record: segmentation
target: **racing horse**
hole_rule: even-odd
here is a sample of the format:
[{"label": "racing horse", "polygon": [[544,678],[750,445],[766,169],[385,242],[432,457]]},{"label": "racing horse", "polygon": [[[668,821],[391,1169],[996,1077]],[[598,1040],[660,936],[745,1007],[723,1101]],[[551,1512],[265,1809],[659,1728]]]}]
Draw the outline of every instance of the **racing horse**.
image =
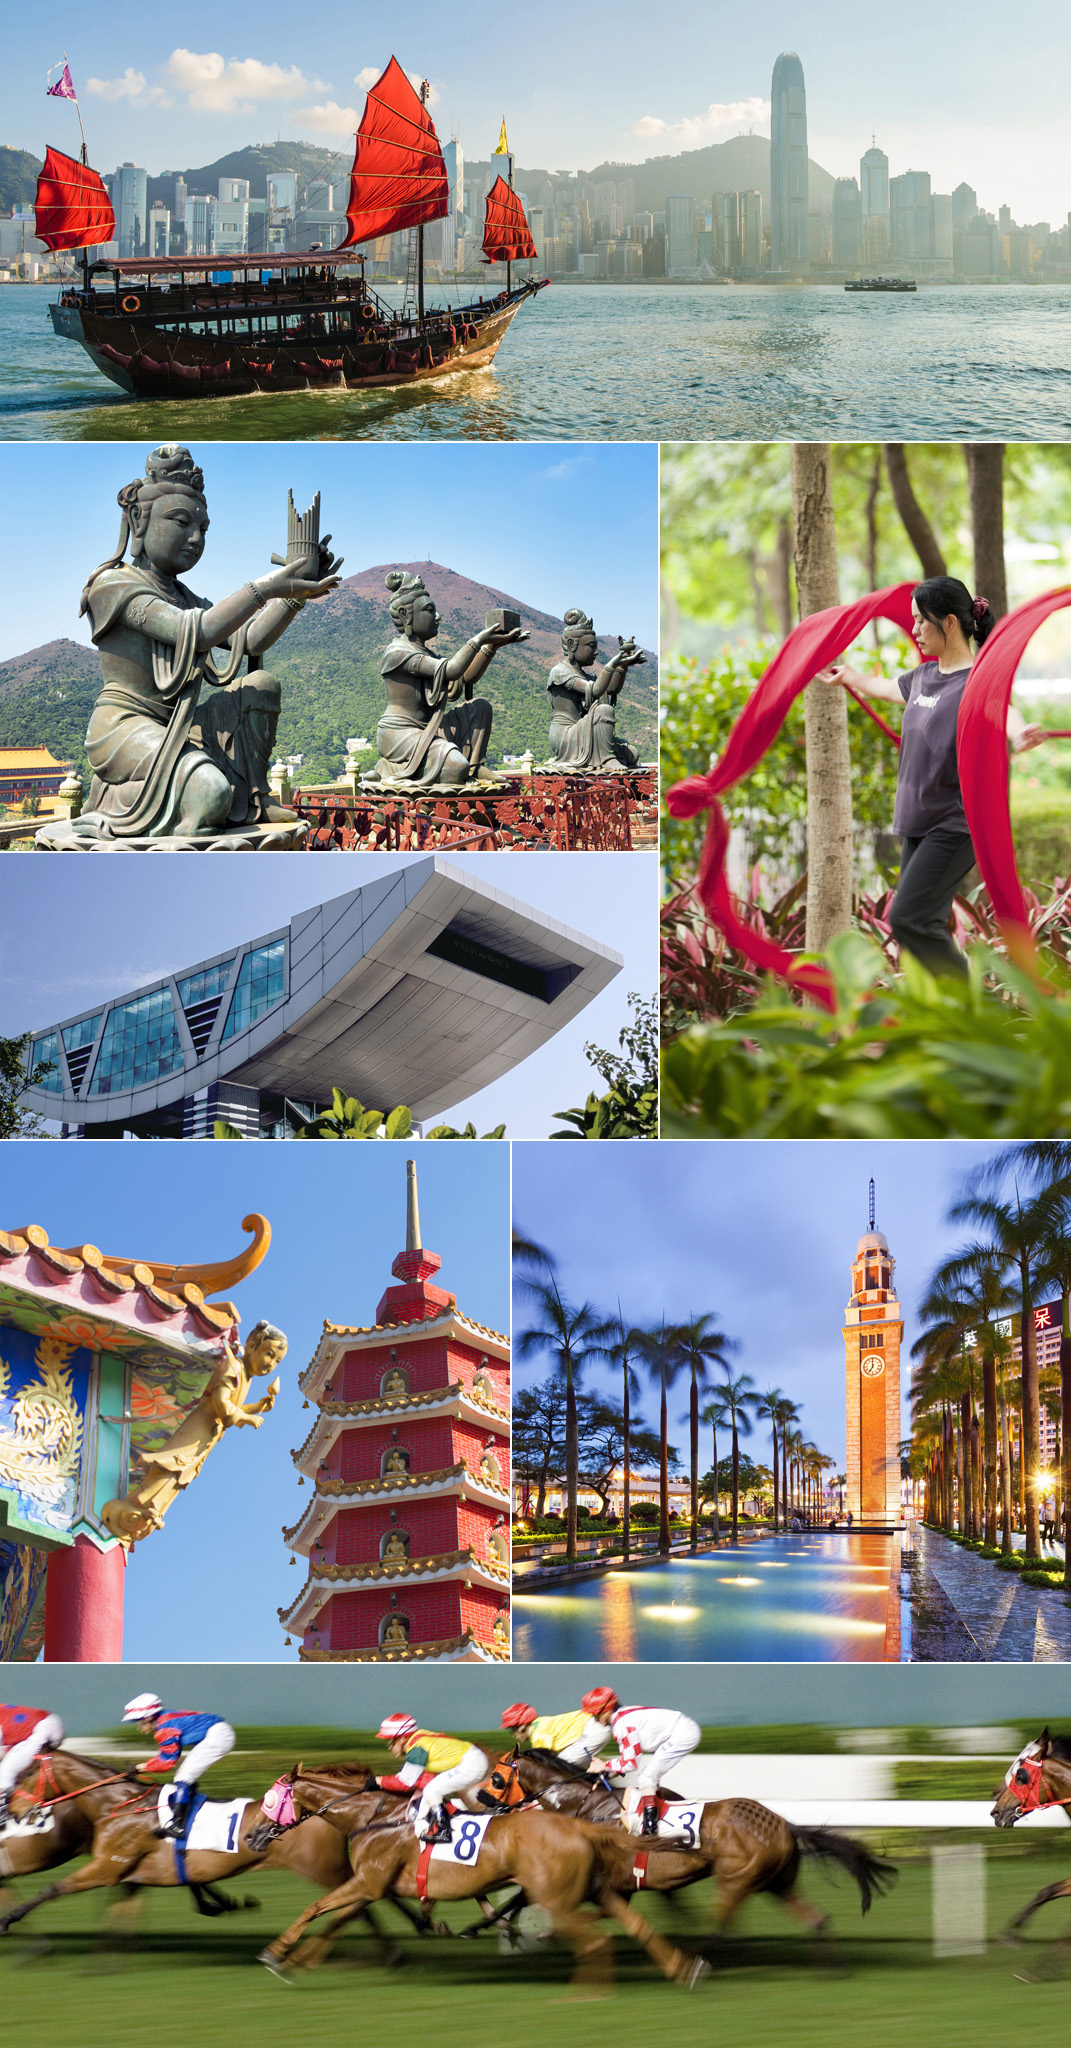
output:
[{"label": "racing horse", "polygon": [[[354,1789],[345,1772],[296,1768],[277,1781],[264,1798],[271,1815],[254,1833],[255,1842],[302,1827],[312,1815],[322,1818],[347,1837],[352,1876],[313,1904],[261,1953],[259,1960],[281,1977],[307,1928],[323,1914],[337,1915],[329,1934],[307,1945],[299,1960],[305,1968],[322,1960],[343,1926],[377,1900],[433,1898],[437,1900],[482,1899],[489,1890],[508,1883],[520,1884],[524,1898],[548,1912],[555,1930],[573,1952],[577,1982],[609,1975],[610,1941],[583,1908],[591,1902],[622,1923],[670,1979],[694,1988],[709,1966],[669,1944],[627,1906],[608,1879],[604,1859],[620,1847],[620,1832],[538,1809],[490,1815],[478,1855],[470,1861],[428,1858],[426,1846],[379,1797],[373,1810],[370,1792]],[[694,1851],[695,1876],[705,1874],[707,1857]]]},{"label": "racing horse", "polygon": [[[896,1878],[895,1866],[876,1857],[855,1839],[825,1828],[807,1829],[793,1826],[757,1801],[743,1798],[693,1803],[689,1820],[684,1821],[683,1853],[664,1837],[666,1852],[651,1865],[645,1854],[660,1838],[640,1838],[624,1832],[624,1798],[605,1776],[592,1775],[549,1751],[537,1748],[524,1753],[515,1751],[501,1758],[477,1796],[481,1802],[511,1808],[523,1798],[536,1799],[542,1808],[616,1829],[613,1849],[603,1853],[603,1864],[616,1891],[673,1890],[709,1874],[715,1881],[715,1931],[722,1935],[744,1900],[757,1893],[768,1892],[815,1935],[829,1932],[827,1918],[796,1890],[801,1861],[806,1855],[843,1866],[858,1883],[863,1915]],[[693,1867],[697,1851],[703,1862],[702,1871]],[[662,1796],[674,1798],[667,1787]]]},{"label": "racing horse", "polygon": [[[54,1853],[47,1850],[28,1870],[47,1869],[89,1848],[90,1862],[0,1917],[0,1935],[48,1900],[103,1887],[172,1887],[186,1882],[199,1912],[215,1914],[261,1903],[255,1899],[240,1901],[216,1890],[217,1882],[255,1868],[291,1870],[319,1887],[341,1884],[350,1872],[344,1844],[335,1829],[319,1820],[293,1837],[273,1841],[261,1852],[248,1847],[248,1833],[264,1815],[261,1804],[251,1801],[243,1816],[241,1840],[233,1851],[194,1851],[185,1855],[185,1878],[180,1877],[173,1840],[157,1839],[159,1786],[144,1787],[133,1772],[111,1773],[107,1766],[66,1751],[55,1751],[20,1777],[13,1802],[23,1813],[52,1809],[55,1818],[64,1815]],[[40,1838],[48,1843],[51,1829]]]},{"label": "racing horse", "polygon": [[[1026,1745],[1009,1768],[991,1811],[991,1818],[998,1827],[1011,1829],[1025,1814],[1052,1806],[1061,1806],[1071,1814],[1071,1738],[1052,1736],[1047,1726],[1036,1740]],[[1071,1876],[1042,1888],[1004,1930],[1001,1940],[1010,1945],[1018,1945],[1019,1931],[1041,1906],[1057,1899],[1071,1897]],[[1071,1947],[1070,1934],[1060,1939],[1059,1948]]]}]

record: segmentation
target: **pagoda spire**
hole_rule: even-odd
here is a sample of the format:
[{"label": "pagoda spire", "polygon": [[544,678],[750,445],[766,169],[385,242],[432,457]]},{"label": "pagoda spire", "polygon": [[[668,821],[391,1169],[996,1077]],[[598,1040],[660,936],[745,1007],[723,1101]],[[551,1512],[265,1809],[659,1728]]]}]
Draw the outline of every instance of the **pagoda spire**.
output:
[{"label": "pagoda spire", "polygon": [[411,1158],[407,1163],[407,1223],[406,1250],[410,1252],[422,1249],[419,1210],[416,1164]]}]

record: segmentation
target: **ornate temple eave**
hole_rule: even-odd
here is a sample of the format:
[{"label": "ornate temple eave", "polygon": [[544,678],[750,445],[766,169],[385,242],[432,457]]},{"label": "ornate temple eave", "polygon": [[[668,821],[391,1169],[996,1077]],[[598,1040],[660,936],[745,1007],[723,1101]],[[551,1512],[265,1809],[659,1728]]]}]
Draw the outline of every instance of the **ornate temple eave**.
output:
[{"label": "ornate temple eave", "polygon": [[456,1465],[425,1473],[395,1474],[364,1481],[318,1481],[313,1495],[298,1523],[282,1531],[287,1548],[307,1554],[313,1540],[322,1534],[340,1508],[352,1503],[365,1503],[379,1499],[401,1501],[439,1496],[469,1498],[509,1513],[510,1497],[506,1488],[493,1486],[480,1476],[471,1472],[463,1460]]},{"label": "ornate temple eave", "polygon": [[508,1567],[480,1557],[470,1546],[460,1550],[398,1562],[326,1566],[310,1565],[310,1577],[288,1609],[279,1609],[280,1624],[287,1629],[307,1627],[316,1613],[328,1607],[335,1593],[373,1590],[384,1585],[395,1587],[455,1580],[480,1584],[495,1592],[508,1592],[510,1579]]},{"label": "ornate temple eave", "polygon": [[509,1435],[510,1419],[509,1413],[459,1382],[420,1394],[387,1397],[361,1402],[325,1402],[303,1445],[291,1453],[295,1466],[311,1479],[320,1461],[328,1456],[337,1439],[349,1426],[414,1416],[422,1419],[438,1416],[474,1421],[504,1435]]},{"label": "ornate temple eave", "polygon": [[510,1662],[510,1647],[483,1642],[469,1630],[457,1637],[424,1643],[411,1643],[403,1648],[379,1649],[364,1651],[337,1651],[302,1647],[299,1651],[299,1661],[343,1663],[371,1663],[450,1662],[465,1661]]},{"label": "ornate temple eave", "polygon": [[132,1333],[203,1368],[221,1357],[223,1342],[234,1334],[237,1312],[230,1303],[206,1303],[198,1285],[192,1279],[164,1288],[151,1268],[134,1262],[128,1274],[110,1269],[96,1246],[86,1244],[76,1252],[55,1250],[40,1226],[28,1225],[15,1232],[0,1232],[0,1300],[5,1293],[49,1305],[50,1310],[127,1335]]},{"label": "ornate temple eave", "polygon": [[347,1326],[324,1322],[323,1333],[314,1356],[298,1379],[300,1390],[319,1405],[325,1380],[346,1354],[380,1347],[401,1331],[410,1334],[452,1335],[502,1362],[510,1363],[510,1346],[508,1337],[471,1320],[455,1307],[447,1307],[431,1317],[404,1324],[378,1324],[371,1326]]}]

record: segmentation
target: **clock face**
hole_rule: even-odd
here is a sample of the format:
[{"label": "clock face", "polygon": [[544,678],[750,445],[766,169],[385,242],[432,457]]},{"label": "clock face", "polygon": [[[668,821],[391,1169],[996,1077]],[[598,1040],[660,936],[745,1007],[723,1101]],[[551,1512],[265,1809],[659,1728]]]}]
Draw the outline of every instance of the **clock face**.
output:
[{"label": "clock face", "polygon": [[861,1370],[865,1377],[880,1377],[885,1372],[885,1358],[879,1354],[869,1354],[862,1359]]}]

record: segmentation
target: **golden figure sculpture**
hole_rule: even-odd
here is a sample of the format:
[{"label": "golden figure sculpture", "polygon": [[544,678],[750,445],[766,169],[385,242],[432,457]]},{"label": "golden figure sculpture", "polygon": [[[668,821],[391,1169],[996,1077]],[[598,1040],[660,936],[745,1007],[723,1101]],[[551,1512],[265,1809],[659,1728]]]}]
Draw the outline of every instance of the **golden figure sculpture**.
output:
[{"label": "golden figure sculpture", "polygon": [[508,1610],[500,1610],[495,1620],[493,1628],[493,1641],[498,1645],[506,1648],[510,1647],[510,1639],[509,1616]]},{"label": "golden figure sculpture", "polygon": [[101,1509],[101,1519],[110,1532],[129,1547],[162,1526],[166,1511],[200,1471],[208,1455],[228,1428],[248,1425],[257,1429],[274,1406],[281,1382],[273,1380],[266,1394],[254,1402],[245,1402],[253,1380],[271,1373],[287,1353],[287,1339],[281,1331],[263,1320],[250,1331],[240,1357],[226,1344],[223,1357],[200,1399],[161,1451],[152,1453],[140,1478],[124,1498],[111,1500]]},{"label": "golden figure sculpture", "polygon": [[497,1488],[501,1487],[501,1472],[497,1461],[492,1451],[485,1451],[480,1460],[479,1471],[480,1477],[488,1484]]},{"label": "golden figure sculpture", "polygon": [[407,1475],[409,1470],[408,1452],[396,1447],[389,1454],[384,1469],[384,1475],[400,1474]]},{"label": "golden figure sculpture", "polygon": [[405,1396],[409,1390],[405,1375],[395,1367],[387,1376],[382,1387],[382,1397]]},{"label": "golden figure sculpture", "polygon": [[407,1646],[409,1642],[408,1622],[398,1616],[391,1616],[384,1631],[380,1647]]},{"label": "golden figure sculpture", "polygon": [[384,1547],[382,1555],[383,1562],[408,1560],[409,1552],[408,1539],[400,1532],[395,1530],[391,1532]]}]

